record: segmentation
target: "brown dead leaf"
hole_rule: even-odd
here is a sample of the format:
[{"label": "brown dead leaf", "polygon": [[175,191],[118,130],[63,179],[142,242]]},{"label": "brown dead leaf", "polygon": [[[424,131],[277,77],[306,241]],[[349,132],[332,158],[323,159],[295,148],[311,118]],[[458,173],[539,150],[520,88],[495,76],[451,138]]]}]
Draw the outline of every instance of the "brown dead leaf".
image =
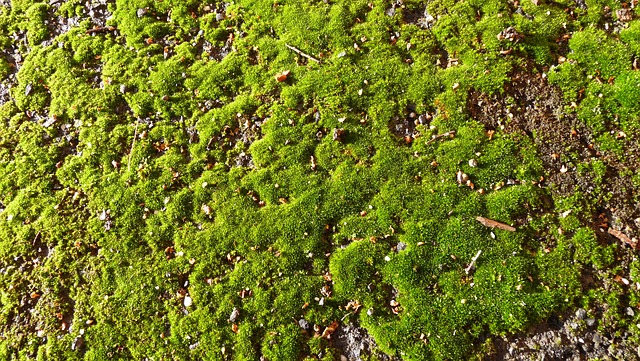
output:
[{"label": "brown dead leaf", "polygon": [[275,75],[275,79],[279,82],[284,82],[287,78],[290,73],[289,69],[284,71],[280,72]]},{"label": "brown dead leaf", "polygon": [[163,152],[169,149],[170,147],[170,145],[168,143],[164,142],[158,142],[153,145],[153,146],[157,151],[162,152]]},{"label": "brown dead leaf", "polygon": [[608,228],[608,233],[622,241],[630,246],[634,249],[637,249],[638,247],[637,241],[628,237],[626,234],[620,231],[616,230],[612,228]]},{"label": "brown dead leaf", "polygon": [[352,300],[354,301],[349,301],[349,302],[345,308],[347,310],[353,309],[354,312],[357,312],[362,305],[360,304],[358,300]]},{"label": "brown dead leaf", "polygon": [[329,339],[331,338],[331,334],[336,330],[339,325],[338,321],[335,321],[325,328],[321,336],[323,338]]}]

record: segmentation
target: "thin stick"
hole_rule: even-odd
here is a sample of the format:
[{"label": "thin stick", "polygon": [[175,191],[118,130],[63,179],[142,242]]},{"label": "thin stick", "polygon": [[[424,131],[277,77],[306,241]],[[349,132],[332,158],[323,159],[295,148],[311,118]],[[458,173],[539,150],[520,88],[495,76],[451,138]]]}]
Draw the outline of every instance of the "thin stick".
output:
[{"label": "thin stick", "polygon": [[320,60],[309,55],[294,47],[290,45],[285,43],[285,46],[293,51],[298,54],[302,56],[319,64],[323,63]]},{"label": "thin stick", "polygon": [[433,138],[425,143],[425,145],[428,145],[443,137],[452,136],[450,135],[455,135],[455,131],[452,130],[452,131],[447,132],[433,136]]},{"label": "thin stick", "polygon": [[41,234],[41,233],[40,229],[35,236],[32,243],[32,246],[35,246],[35,243],[38,241]]},{"label": "thin stick", "polygon": [[131,170],[130,169],[131,159],[135,144],[135,143],[137,136],[138,126],[139,122],[137,121],[136,121],[133,139],[130,152],[128,158],[127,167],[127,171]]},{"label": "thin stick", "polygon": [[513,232],[517,231],[516,230],[515,228],[506,224],[489,219],[484,217],[479,216],[475,219],[483,225],[487,227],[493,228],[497,228],[508,231]]},{"label": "thin stick", "polygon": [[479,250],[476,254],[472,259],[470,264],[469,265],[465,270],[465,274],[469,274],[474,267],[477,260],[481,254],[483,250]]}]

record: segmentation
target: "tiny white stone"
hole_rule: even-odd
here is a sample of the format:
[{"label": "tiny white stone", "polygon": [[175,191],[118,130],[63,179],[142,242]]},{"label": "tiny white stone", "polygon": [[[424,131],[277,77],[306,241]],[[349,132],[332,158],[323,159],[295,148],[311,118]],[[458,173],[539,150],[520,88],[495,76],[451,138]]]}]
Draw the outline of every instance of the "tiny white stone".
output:
[{"label": "tiny white stone", "polygon": [[190,307],[193,303],[193,301],[191,297],[187,295],[186,297],[185,295],[184,301],[183,303],[185,307]]}]

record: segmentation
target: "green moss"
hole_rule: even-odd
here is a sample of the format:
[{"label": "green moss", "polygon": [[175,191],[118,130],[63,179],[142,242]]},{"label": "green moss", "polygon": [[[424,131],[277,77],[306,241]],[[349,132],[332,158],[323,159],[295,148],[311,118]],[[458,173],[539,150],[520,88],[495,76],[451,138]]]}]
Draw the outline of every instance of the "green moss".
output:
[{"label": "green moss", "polygon": [[298,327],[294,325],[288,325],[273,332],[273,335],[267,336],[263,344],[262,351],[263,355],[270,359],[286,359],[293,360],[298,359],[302,352],[300,347],[301,341],[301,335]]},{"label": "green moss", "polygon": [[591,28],[573,34],[569,44],[573,52],[569,55],[569,59],[575,60],[588,74],[595,75],[598,73],[602,78],[607,79],[611,76],[615,76],[623,70],[628,68],[630,61],[630,55],[623,44],[616,42],[610,38],[602,31]]},{"label": "green moss", "polygon": [[27,38],[30,45],[34,46],[38,45],[48,37],[49,33],[47,26],[44,22],[49,10],[49,5],[42,3],[36,3],[28,8],[25,14],[28,20],[27,29]]},{"label": "green moss", "polygon": [[384,248],[368,241],[357,241],[348,245],[345,249],[335,252],[332,256],[329,268],[333,276],[336,295],[342,299],[357,299],[364,300],[369,292],[368,286],[376,280],[376,271],[383,260],[385,253]]},{"label": "green moss", "polygon": [[577,230],[571,241],[575,248],[575,258],[580,262],[587,264],[593,264],[594,268],[601,269],[607,267],[614,261],[613,246],[605,247],[598,244],[598,241],[593,231],[582,228]]},{"label": "green moss", "polygon": [[[53,39],[46,23],[56,5],[18,0],[0,11],[0,47],[14,46],[24,56],[10,100],[1,106],[0,155],[0,259],[2,263],[0,299],[0,359],[256,359],[287,360],[340,357],[331,342],[299,327],[300,318],[321,328],[356,321],[374,337],[381,351],[407,360],[464,359],[492,352],[482,338],[522,331],[577,302],[623,304],[616,290],[597,296],[581,296],[580,274],[586,266],[613,273],[616,247],[603,244],[583,222],[600,209],[608,166],[603,158],[580,162],[578,176],[590,176],[598,186],[588,198],[578,192],[563,199],[537,181],[548,174],[531,137],[498,131],[490,137],[467,111],[470,89],[501,98],[513,72],[535,66],[561,88],[568,107],[594,135],[598,151],[622,160],[638,129],[638,76],[631,66],[638,55],[635,19],[617,37],[601,30],[605,5],[618,9],[612,1],[588,1],[588,10],[576,9],[572,2],[544,3],[521,2],[518,13],[501,1],[408,1],[391,9],[387,2],[238,1],[232,4],[171,1],[117,1],[110,4],[112,32],[88,31],[94,25],[88,20]],[[487,228],[475,220],[478,215],[517,226],[516,232]],[[80,16],[86,9],[78,0],[61,4],[58,16]],[[68,349],[79,334],[83,324],[84,354]],[[497,37],[510,26],[523,36],[517,42]],[[1,57],[0,77],[13,72],[9,57]],[[15,44],[11,33],[26,29],[27,44]],[[458,184],[457,172],[464,172],[473,184]],[[64,332],[58,314],[75,326]],[[618,128],[628,134],[625,141],[609,130]],[[322,60],[318,64],[285,45]],[[289,70],[286,81],[277,81],[276,73]],[[556,40],[570,32],[568,45]],[[577,20],[563,10],[571,5]],[[351,300],[362,307],[344,309]],[[466,268],[480,250],[474,268]],[[555,67],[560,55],[568,60]],[[24,322],[13,322],[16,311]],[[448,131],[453,135],[432,140]]]}]

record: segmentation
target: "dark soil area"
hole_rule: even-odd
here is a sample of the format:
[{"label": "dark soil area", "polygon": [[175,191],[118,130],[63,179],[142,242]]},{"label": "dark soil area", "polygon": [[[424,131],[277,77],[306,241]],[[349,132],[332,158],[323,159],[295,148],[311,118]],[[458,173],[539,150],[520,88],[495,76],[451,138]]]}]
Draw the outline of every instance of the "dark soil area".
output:
[{"label": "dark soil area", "polygon": [[[485,125],[487,130],[522,133],[532,138],[536,145],[546,173],[542,184],[551,191],[553,196],[566,197],[579,191],[596,206],[590,215],[591,219],[583,219],[606,238],[604,234],[609,227],[625,232],[630,238],[640,236],[640,209],[634,187],[627,173],[631,164],[637,164],[640,160],[640,144],[635,138],[626,142],[626,158],[623,164],[616,156],[599,151],[593,136],[587,127],[572,113],[567,113],[561,91],[548,83],[542,73],[533,68],[516,70],[511,76],[511,81],[504,85],[504,93],[491,96],[473,91],[469,94],[468,109],[472,117]],[[591,172],[579,172],[577,168],[579,164],[592,162],[597,160],[603,162],[606,167],[606,174],[599,185],[594,176]],[[621,130],[611,129],[611,134],[619,134]]]},{"label": "dark soil area", "polygon": [[[633,139],[626,142],[626,158],[623,162],[615,156],[600,151],[591,132],[575,115],[566,111],[561,91],[549,83],[538,69],[530,68],[516,70],[511,76],[511,81],[505,85],[503,94],[489,95],[473,91],[469,94],[468,108],[473,118],[484,124],[487,131],[499,131],[524,134],[535,142],[546,173],[540,185],[548,189],[553,197],[568,197],[579,191],[593,204],[597,205],[583,222],[593,228],[603,244],[618,242],[623,246],[617,249],[616,257],[621,274],[628,274],[631,263],[635,261],[632,247],[606,232],[610,228],[621,230],[635,243],[639,234],[640,220],[640,209],[633,184],[628,176],[629,165],[636,164],[640,158],[640,147],[638,141]],[[600,359],[635,360],[640,359],[636,344],[625,341],[631,334],[617,332],[613,324],[601,325],[607,307],[599,306],[591,310],[591,317],[587,317],[587,311],[581,308],[573,313],[560,314],[530,328],[524,333],[493,339],[494,351],[490,360],[583,360]],[[594,287],[610,289],[612,283],[624,284],[620,279],[612,280],[606,273],[585,269],[582,278],[584,291]],[[595,160],[602,161],[606,166],[606,175],[600,184],[592,173],[576,171],[579,163],[588,163]],[[635,312],[631,307],[622,311],[632,318]],[[618,134],[619,130],[611,129],[611,134]],[[602,191],[594,192],[598,187]]]}]

